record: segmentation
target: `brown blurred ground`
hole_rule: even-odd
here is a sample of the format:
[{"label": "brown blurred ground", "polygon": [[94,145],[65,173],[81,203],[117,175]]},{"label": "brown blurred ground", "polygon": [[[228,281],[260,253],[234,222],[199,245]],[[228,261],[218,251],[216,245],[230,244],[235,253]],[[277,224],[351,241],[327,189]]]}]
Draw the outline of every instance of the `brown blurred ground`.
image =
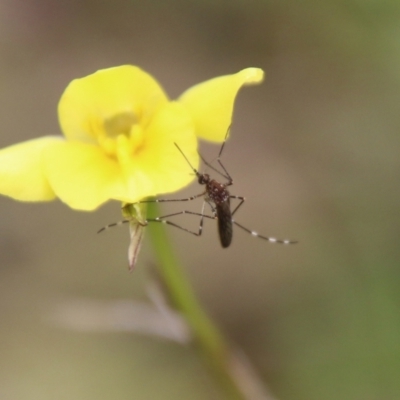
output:
[{"label": "brown blurred ground", "polygon": [[[172,98],[196,82],[251,66],[263,67],[268,77],[262,86],[243,89],[237,101],[232,134],[223,157],[236,183],[231,192],[248,198],[236,220],[267,235],[297,239],[301,242],[293,247],[273,246],[236,230],[232,248],[221,250],[213,223],[207,223],[201,239],[170,229],[174,242],[201,299],[215,320],[245,350],[278,399],[309,400],[394,400],[400,398],[400,295],[399,206],[400,128],[400,39],[398,2],[349,2],[185,1],[21,1],[3,0],[0,6],[0,147],[46,134],[59,132],[56,111],[58,99],[69,81],[103,68],[127,63],[139,65],[157,77]],[[109,204],[95,213],[76,213],[57,202],[46,204],[22,204],[0,197],[0,398],[8,400],[97,399],[220,399],[212,380],[190,348],[125,333],[78,333],[54,325],[47,319],[58,303],[68,299],[143,299],[146,271],[154,258],[148,245],[143,249],[137,271],[128,275],[126,257],[128,234],[124,228],[96,236],[99,227],[119,219],[119,204]],[[210,159],[217,154],[217,147],[202,145],[202,152]],[[177,196],[184,197],[199,190],[194,185]],[[198,221],[185,219],[182,223],[196,226]]]}]

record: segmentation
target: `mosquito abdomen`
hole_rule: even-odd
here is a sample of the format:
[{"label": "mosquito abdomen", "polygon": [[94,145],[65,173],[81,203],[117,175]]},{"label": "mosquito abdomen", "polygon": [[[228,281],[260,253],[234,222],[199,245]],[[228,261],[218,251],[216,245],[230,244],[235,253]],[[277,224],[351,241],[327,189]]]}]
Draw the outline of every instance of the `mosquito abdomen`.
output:
[{"label": "mosquito abdomen", "polygon": [[231,211],[229,202],[224,202],[217,205],[216,207],[218,223],[218,231],[221,244],[222,247],[225,248],[229,247],[232,241],[233,232]]}]

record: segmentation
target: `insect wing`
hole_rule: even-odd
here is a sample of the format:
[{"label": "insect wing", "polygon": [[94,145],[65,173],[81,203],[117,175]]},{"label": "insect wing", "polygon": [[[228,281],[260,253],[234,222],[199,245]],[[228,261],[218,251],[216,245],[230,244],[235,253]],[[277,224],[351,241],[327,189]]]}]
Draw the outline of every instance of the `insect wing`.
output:
[{"label": "insect wing", "polygon": [[216,207],[218,222],[218,229],[220,241],[223,248],[227,248],[231,244],[233,233],[232,223],[232,219],[229,200],[216,205]]},{"label": "insect wing", "polygon": [[128,253],[129,269],[131,272],[134,269],[137,262],[144,234],[144,228],[147,224],[145,217],[145,213],[146,209],[145,205],[141,204],[128,204],[123,207],[123,214],[126,219],[129,220],[130,236],[130,244],[128,249]]},{"label": "insect wing", "polygon": [[128,250],[129,271],[133,271],[135,267],[141,247],[141,245],[144,233],[144,226],[140,224],[136,221],[130,221],[130,244]]}]

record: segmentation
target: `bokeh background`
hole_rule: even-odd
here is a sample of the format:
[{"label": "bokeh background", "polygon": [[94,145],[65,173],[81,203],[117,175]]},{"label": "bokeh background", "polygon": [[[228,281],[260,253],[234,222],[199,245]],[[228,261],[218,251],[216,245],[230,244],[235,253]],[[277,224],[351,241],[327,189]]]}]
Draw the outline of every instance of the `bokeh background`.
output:
[{"label": "bokeh background", "polygon": [[[207,221],[203,237],[198,238],[170,228],[171,238],[200,299],[219,326],[247,355],[278,400],[391,400],[400,399],[400,188],[400,3],[393,0],[301,1],[141,1],[128,0],[100,1],[2,0],[0,4],[0,147],[59,131],[56,109],[61,93],[70,81],[105,67],[135,63],[157,77],[172,99],[197,82],[252,66],[262,67],[268,75],[263,85],[244,89],[237,98],[232,134],[222,157],[235,182],[231,192],[248,198],[236,220],[267,235],[300,240],[294,247],[271,245],[236,229],[232,247],[221,250],[213,221]],[[1,197],[0,208],[0,398],[6,400],[101,399],[217,399],[224,398],[192,348],[134,333],[96,329],[85,332],[74,330],[53,318],[60,304],[82,300],[106,303],[121,300],[146,301],[146,288],[155,258],[149,243],[145,243],[136,272],[128,274],[126,257],[128,238],[127,227],[95,235],[101,226],[120,219],[119,203],[110,203],[94,213],[75,212],[58,202],[43,204],[23,204]],[[219,147],[203,143],[200,148],[207,158],[214,158]],[[185,197],[199,191],[196,183],[173,197]],[[195,228],[199,222],[187,217],[181,222]],[[191,205],[196,212],[201,202]]]}]

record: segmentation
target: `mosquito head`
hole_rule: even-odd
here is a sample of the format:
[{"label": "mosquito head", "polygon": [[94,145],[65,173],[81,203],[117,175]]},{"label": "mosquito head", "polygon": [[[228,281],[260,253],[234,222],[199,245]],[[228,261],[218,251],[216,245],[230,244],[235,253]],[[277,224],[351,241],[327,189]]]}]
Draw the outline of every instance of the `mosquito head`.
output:
[{"label": "mosquito head", "polygon": [[210,176],[207,174],[198,174],[198,183],[203,185],[209,183],[210,181]]}]

